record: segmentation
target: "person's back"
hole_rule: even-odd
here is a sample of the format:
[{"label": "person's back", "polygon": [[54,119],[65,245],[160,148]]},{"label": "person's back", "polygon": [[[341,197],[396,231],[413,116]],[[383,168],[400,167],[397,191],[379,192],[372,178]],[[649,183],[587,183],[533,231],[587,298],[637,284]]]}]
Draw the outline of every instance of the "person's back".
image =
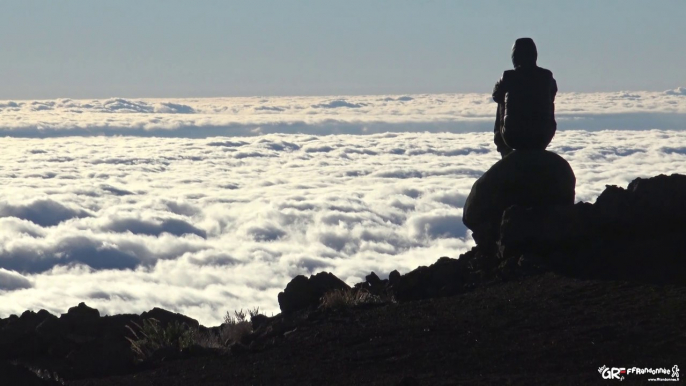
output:
[{"label": "person's back", "polygon": [[556,82],[549,70],[541,68],[536,65],[537,55],[536,46],[531,38],[521,38],[516,41],[512,50],[512,61],[515,69],[505,71],[501,79],[496,83],[493,93],[493,98],[499,106],[495,130],[495,142],[503,156],[507,154],[513,149],[545,149],[552,139],[556,130],[556,124],[554,116],[554,99],[557,92]]}]

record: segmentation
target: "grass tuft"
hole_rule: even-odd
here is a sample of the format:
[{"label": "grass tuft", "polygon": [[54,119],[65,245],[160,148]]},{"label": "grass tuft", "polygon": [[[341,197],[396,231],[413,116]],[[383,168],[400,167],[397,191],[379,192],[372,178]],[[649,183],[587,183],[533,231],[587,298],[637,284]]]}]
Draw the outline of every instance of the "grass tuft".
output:
[{"label": "grass tuft", "polygon": [[176,321],[170,323],[164,328],[158,319],[151,318],[143,320],[142,325],[132,322],[135,328],[128,325],[126,327],[134,338],[125,337],[131,343],[131,348],[138,359],[142,360],[151,356],[155,351],[165,348],[172,348],[180,350],[190,347],[194,342],[198,331]]},{"label": "grass tuft", "polygon": [[234,311],[233,315],[227,311],[219,333],[219,339],[225,347],[230,345],[236,342],[240,342],[243,337],[253,332],[252,327],[251,318],[259,314],[259,307],[251,310],[243,311],[242,309],[239,311]]},{"label": "grass tuft", "polygon": [[133,326],[127,325],[126,327],[133,337],[125,337],[131,343],[131,348],[138,360],[144,360],[151,357],[156,350],[171,348],[180,351],[195,345],[206,348],[223,349],[234,343],[239,342],[246,336],[253,332],[251,318],[259,314],[259,307],[245,311],[241,310],[232,313],[227,312],[224,318],[224,323],[218,328],[218,332],[209,331],[201,332],[197,329],[177,322],[170,323],[164,328],[158,320],[152,318],[143,320],[142,325],[132,322]]},{"label": "grass tuft", "polygon": [[383,296],[375,295],[364,289],[352,289],[336,290],[326,293],[321,299],[320,308],[335,310],[345,309],[364,304],[374,304],[395,303],[395,299],[391,295]]}]

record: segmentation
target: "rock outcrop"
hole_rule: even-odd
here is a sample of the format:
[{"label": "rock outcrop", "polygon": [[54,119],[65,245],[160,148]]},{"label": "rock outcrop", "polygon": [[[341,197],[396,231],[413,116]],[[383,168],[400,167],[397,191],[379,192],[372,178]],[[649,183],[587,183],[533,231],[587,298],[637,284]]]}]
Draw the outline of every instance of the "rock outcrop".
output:
[{"label": "rock outcrop", "polygon": [[[126,326],[142,325],[143,320],[150,318],[158,319],[163,326],[174,321],[198,328],[198,320],[157,308],[139,315],[131,314],[108,316],[101,316],[98,310],[87,306],[84,302],[70,309],[59,317],[44,310],[36,312],[26,310],[19,318],[15,315],[0,320],[0,361],[16,361],[20,363],[51,363],[51,369],[65,378],[76,379],[98,376],[129,373],[134,367],[135,359],[130,342],[125,338],[131,335]],[[8,366],[7,371],[17,372]]]},{"label": "rock outcrop", "polygon": [[85,303],[81,302],[75,307],[69,308],[67,313],[63,314],[61,318],[65,320],[70,322],[79,323],[96,320],[101,316],[98,310],[87,306]]},{"label": "rock outcrop", "polygon": [[436,297],[450,296],[462,292],[468,279],[468,274],[466,260],[442,257],[433,264],[429,266],[422,266],[400,277],[393,285],[393,292],[397,300],[401,301],[405,301]]},{"label": "rock outcrop", "polygon": [[150,318],[155,319],[159,322],[161,326],[165,326],[171,323],[176,322],[180,324],[185,324],[191,328],[199,328],[199,322],[195,319],[186,316],[179,313],[175,313],[156,307],[151,310],[141,314],[141,319],[148,319]]},{"label": "rock outcrop", "polygon": [[670,176],[662,175],[646,179],[639,178],[631,182],[626,189],[609,185],[598,198],[595,204],[579,203],[573,206],[555,206],[532,208],[514,206],[505,211],[500,229],[499,258],[503,260],[517,258],[523,255],[536,256],[538,260],[561,272],[578,277],[640,281],[656,283],[682,283],[686,282],[686,207],[686,176],[674,174]]}]

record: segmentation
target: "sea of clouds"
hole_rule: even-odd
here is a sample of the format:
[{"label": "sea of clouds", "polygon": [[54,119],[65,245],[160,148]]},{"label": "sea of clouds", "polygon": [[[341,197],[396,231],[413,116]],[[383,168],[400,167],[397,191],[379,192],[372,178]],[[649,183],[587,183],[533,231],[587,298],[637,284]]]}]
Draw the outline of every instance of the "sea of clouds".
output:
[{"label": "sea of clouds", "polygon": [[[197,138],[220,136],[243,136],[275,133],[324,135],[329,134],[366,134],[390,132],[472,132],[492,129],[496,106],[488,94],[423,94],[398,96],[268,97],[183,99],[136,99],[76,100],[68,99],[29,101],[0,101],[0,135],[35,138],[66,136],[122,135]],[[686,116],[686,87],[661,92],[560,93],[556,102],[556,115],[560,129],[600,130],[604,129],[635,130],[654,129],[683,129]]]},{"label": "sea of clouds", "polygon": [[[491,141],[495,106],[486,94],[443,94],[439,95],[195,99],[0,101],[0,135],[4,136],[0,164],[0,317],[43,308],[58,314],[82,301],[106,314],[145,311],[157,306],[190,315],[206,325],[218,325],[226,311],[255,306],[269,313],[278,311],[276,296],[294,275],[330,271],[352,285],[374,270],[383,278],[394,268],[403,273],[444,256],[456,257],[474,245],[461,220],[463,204],[474,181],[500,157]],[[577,200],[592,202],[608,183],[624,186],[637,177],[686,172],[686,88],[662,92],[560,94],[557,101],[558,133],[549,148],[567,158],[577,175]]]}]

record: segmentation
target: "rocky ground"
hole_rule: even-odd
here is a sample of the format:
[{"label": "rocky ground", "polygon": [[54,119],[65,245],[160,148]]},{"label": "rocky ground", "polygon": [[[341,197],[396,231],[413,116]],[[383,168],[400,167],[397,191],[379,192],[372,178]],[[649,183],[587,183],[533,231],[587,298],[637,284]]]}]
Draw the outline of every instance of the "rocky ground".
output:
[{"label": "rocky ground", "polygon": [[314,312],[301,316],[302,320],[264,345],[220,355],[160,362],[150,369],[123,376],[67,382],[72,385],[362,385],[542,384],[561,385],[606,384],[598,372],[598,367],[671,367],[677,363],[686,369],[686,287],[639,284],[625,282],[576,280],[549,273],[485,286],[463,295],[325,313]]},{"label": "rocky ground", "polygon": [[[532,208],[507,205],[495,234],[488,236],[492,226],[485,227],[479,246],[455,259],[443,257],[430,266],[418,268],[403,275],[394,271],[383,281],[374,273],[352,288],[330,273],[295,277],[278,297],[282,313],[270,319],[259,314],[240,325],[244,333],[229,325],[207,329],[191,318],[156,308],[140,315],[99,316],[99,312],[82,303],[59,317],[40,310],[0,320],[0,379],[3,385],[315,385],[568,384],[608,384],[598,371],[599,367],[686,368],[686,176],[674,175],[634,180],[626,189],[609,186],[593,204],[553,205]],[[136,330],[126,326],[149,326],[150,342],[162,342],[156,346],[131,344]],[[480,201],[469,199],[464,212],[477,209]],[[645,382],[648,376],[627,375],[627,379]],[[211,342],[201,336],[222,337]]]}]

